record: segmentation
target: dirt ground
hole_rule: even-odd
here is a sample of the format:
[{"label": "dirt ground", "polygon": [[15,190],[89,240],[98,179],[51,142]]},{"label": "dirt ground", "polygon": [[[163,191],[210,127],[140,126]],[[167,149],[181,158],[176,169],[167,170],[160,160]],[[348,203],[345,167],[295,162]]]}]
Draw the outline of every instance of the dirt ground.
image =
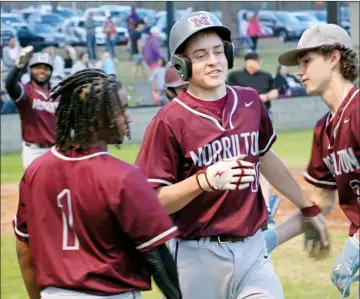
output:
[{"label": "dirt ground", "polygon": [[[14,216],[16,212],[18,201],[18,184],[14,183],[9,184],[1,184],[1,233],[12,231],[12,227],[11,223]],[[333,229],[348,231],[349,223],[346,217],[341,210],[337,204],[331,213],[327,217],[327,221],[331,229]],[[291,202],[282,197],[279,209],[276,215],[275,219],[277,223],[281,223],[295,208]],[[305,192],[310,192],[310,185],[303,181],[300,171],[293,171],[295,175],[297,180]]]}]

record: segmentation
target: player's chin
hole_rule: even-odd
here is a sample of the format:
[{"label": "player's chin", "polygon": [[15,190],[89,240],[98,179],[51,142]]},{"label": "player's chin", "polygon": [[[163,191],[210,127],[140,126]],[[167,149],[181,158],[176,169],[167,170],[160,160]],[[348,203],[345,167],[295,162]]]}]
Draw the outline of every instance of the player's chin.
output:
[{"label": "player's chin", "polygon": [[205,82],[204,82],[206,86],[208,86],[210,88],[217,88],[222,86],[222,84],[223,86],[225,81],[224,79],[221,75],[221,78],[220,76],[216,78],[206,78]]}]

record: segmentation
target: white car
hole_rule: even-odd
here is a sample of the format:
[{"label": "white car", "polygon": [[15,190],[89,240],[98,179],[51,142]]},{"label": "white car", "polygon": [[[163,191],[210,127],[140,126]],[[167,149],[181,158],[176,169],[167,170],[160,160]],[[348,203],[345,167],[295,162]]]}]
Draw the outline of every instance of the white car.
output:
[{"label": "white car", "polygon": [[[62,32],[76,37],[86,44],[86,34],[85,23],[86,19],[83,17],[74,17],[65,21],[61,29]],[[97,45],[104,45],[106,40],[105,35],[103,32],[103,29],[106,22],[106,17],[94,16],[94,20],[96,24],[95,32],[96,36],[96,41]],[[117,35],[116,44],[121,45],[127,45],[129,40],[129,34],[127,29],[123,27],[116,26]]]}]

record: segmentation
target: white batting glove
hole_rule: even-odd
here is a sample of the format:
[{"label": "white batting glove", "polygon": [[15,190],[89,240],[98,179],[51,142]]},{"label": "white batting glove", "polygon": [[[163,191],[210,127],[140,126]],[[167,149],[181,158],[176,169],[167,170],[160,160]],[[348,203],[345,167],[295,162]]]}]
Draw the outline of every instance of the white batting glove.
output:
[{"label": "white batting glove", "polygon": [[255,170],[252,163],[242,160],[245,156],[239,156],[231,158],[222,160],[208,167],[197,172],[196,176],[197,182],[200,188],[204,191],[210,192],[214,190],[241,190],[249,187],[251,183],[255,180]]},{"label": "white batting glove", "polygon": [[20,51],[19,55],[16,60],[16,64],[15,62],[16,67],[21,68],[25,67],[26,63],[27,64],[31,57],[34,50],[34,47],[32,46],[27,46]]}]

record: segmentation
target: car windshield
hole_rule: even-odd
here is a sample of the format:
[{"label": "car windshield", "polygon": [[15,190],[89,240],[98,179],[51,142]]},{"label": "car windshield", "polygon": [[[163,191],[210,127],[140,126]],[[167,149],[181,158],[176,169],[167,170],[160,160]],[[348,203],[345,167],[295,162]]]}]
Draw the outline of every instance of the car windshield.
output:
[{"label": "car windshield", "polygon": [[1,22],[6,23],[19,23],[24,22],[22,18],[21,17],[13,16],[1,16]]},{"label": "car windshield", "polygon": [[327,15],[326,11],[316,11],[315,14],[316,18],[320,21],[327,22]]},{"label": "car windshield", "polygon": [[56,30],[52,27],[44,24],[38,25],[39,24],[35,24],[31,26],[30,25],[30,30],[34,32],[41,33],[56,33]]},{"label": "car windshield", "polygon": [[312,19],[309,15],[305,15],[306,14],[302,15],[295,15],[296,18],[300,21],[312,21]]},{"label": "car windshield", "polygon": [[293,23],[291,24],[298,23],[299,23],[298,19],[292,15],[291,15],[287,13],[281,13],[279,12],[274,15],[278,18],[278,20],[281,22],[286,24]]},{"label": "car windshield", "polygon": [[50,24],[58,24],[64,22],[64,19],[58,15],[52,14],[50,15],[43,15],[42,18],[43,23]]},{"label": "car windshield", "polygon": [[95,20],[94,22],[96,27],[103,27],[104,26],[106,21],[104,20]]},{"label": "car windshield", "polygon": [[115,11],[110,11],[110,16],[113,17],[124,17],[128,15],[129,14],[125,11],[119,11],[113,10]]}]

